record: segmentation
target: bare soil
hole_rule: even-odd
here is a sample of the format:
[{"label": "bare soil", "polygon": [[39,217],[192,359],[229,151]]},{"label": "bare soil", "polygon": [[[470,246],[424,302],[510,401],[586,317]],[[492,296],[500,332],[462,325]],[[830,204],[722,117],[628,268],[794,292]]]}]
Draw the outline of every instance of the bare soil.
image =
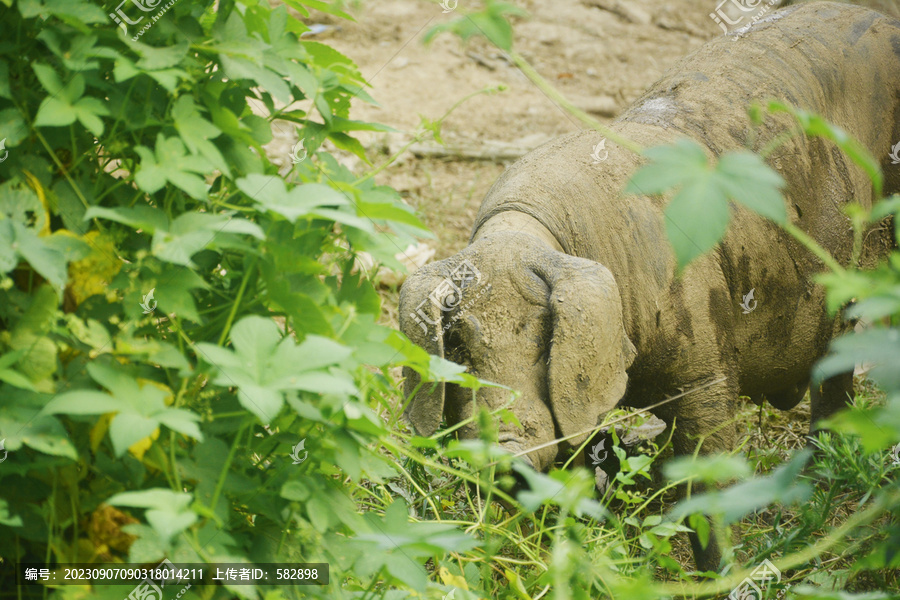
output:
[{"label": "bare soil", "polygon": [[[422,44],[427,30],[481,8],[474,0],[460,0],[453,11],[444,14],[440,4],[421,0],[389,0],[349,3],[348,10],[358,20],[354,24],[315,14],[310,21],[333,26],[318,36],[355,61],[372,86],[368,91],[379,102],[379,107],[354,99],[352,117],[386,124],[404,133],[359,135],[369,148],[395,149],[414,134],[422,118],[438,119],[463,97],[488,87],[507,86],[507,91],[471,98],[454,111],[443,124],[443,136],[450,145],[478,146],[495,141],[508,142],[526,151],[553,137],[578,130],[582,125],[551,101],[483,38],[474,38],[464,45],[453,34],[440,34],[428,47]],[[712,1],[664,0],[513,0],[531,16],[514,19],[514,48],[574,103],[606,121],[631,102],[679,58],[722,32],[708,14],[716,7]],[[429,243],[436,249],[435,260],[450,256],[466,245],[474,217],[483,196],[510,161],[442,159],[419,159],[410,156],[378,175],[377,181],[399,190],[410,205],[417,208],[437,238]],[[371,155],[376,162],[387,157]]]}]

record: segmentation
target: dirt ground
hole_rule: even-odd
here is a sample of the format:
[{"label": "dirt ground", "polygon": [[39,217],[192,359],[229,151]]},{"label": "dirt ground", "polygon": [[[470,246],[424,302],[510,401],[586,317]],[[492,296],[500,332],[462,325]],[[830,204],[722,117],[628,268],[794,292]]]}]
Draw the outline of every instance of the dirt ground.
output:
[{"label": "dirt ground", "polygon": [[[376,164],[412,137],[422,117],[433,120],[442,117],[457,101],[479,90],[504,84],[508,89],[497,94],[479,95],[465,102],[445,120],[442,131],[449,146],[478,149],[502,141],[523,153],[551,138],[578,130],[582,124],[559,108],[502,56],[501,52],[481,38],[464,45],[452,34],[441,34],[428,46],[423,45],[424,34],[433,27],[481,7],[473,0],[447,1],[455,9],[444,14],[439,3],[425,0],[348,1],[347,10],[358,20],[355,24],[317,14],[307,21],[331,26],[311,39],[323,39],[354,60],[373,87],[367,91],[381,104],[376,107],[356,99],[350,116],[386,124],[403,133],[359,135],[365,146],[383,151],[374,157]],[[514,19],[514,48],[574,103],[607,123],[680,58],[721,32],[709,15],[715,7],[713,0],[699,2],[683,0],[513,0],[530,16]],[[398,189],[409,204],[417,208],[437,238],[428,242],[440,260],[465,247],[476,211],[487,190],[511,160],[472,160],[457,158],[417,158],[409,154],[377,177],[377,182]]]}]

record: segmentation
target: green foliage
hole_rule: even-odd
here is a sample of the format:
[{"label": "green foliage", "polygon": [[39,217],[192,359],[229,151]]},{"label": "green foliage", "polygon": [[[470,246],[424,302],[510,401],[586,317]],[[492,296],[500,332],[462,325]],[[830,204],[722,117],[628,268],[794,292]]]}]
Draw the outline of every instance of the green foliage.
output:
[{"label": "green foliage", "polygon": [[[0,50],[0,131],[9,150],[0,187],[0,437],[7,453],[0,467],[0,558],[10,561],[108,562],[328,562],[332,573],[328,587],[305,586],[299,596],[330,598],[627,598],[707,597],[728,592],[744,575],[736,564],[737,549],[754,560],[780,553],[809,585],[791,589],[802,598],[884,598],[828,590],[856,575],[898,566],[897,470],[885,457],[884,446],[900,440],[894,328],[839,342],[819,368],[824,375],[868,359],[888,399],[833,420],[834,436],[823,436],[808,480],[802,453],[770,473],[667,509],[676,485],[746,478],[753,466],[735,456],[671,463],[664,469],[671,482],[648,488],[664,449],[653,445],[634,456],[612,447],[622,466],[603,498],[594,497],[594,474],[580,468],[535,474],[496,446],[496,419],[515,422],[508,408],[479,411],[456,427],[475,424],[480,437],[459,441],[444,430],[428,438],[412,436],[398,423],[404,403],[390,372],[400,364],[419,370],[426,384],[444,381],[476,393],[485,385],[452,363],[426,353],[397,332],[376,324],[382,305],[374,286],[354,270],[355,253],[366,250],[379,262],[398,267],[394,254],[426,230],[394,190],[373,184],[372,174],[354,174],[324,149],[325,143],[368,160],[353,132],[389,128],[350,119],[350,100],[372,101],[354,62],[325,44],[298,38],[304,23],[255,0],[176,4],[137,39],[138,25],[124,33],[101,8],[85,0],[0,0],[0,17],[8,34]],[[667,215],[680,266],[715,244],[728,226],[731,200],[784,224],[780,179],[754,154],[736,151],[711,164],[702,148],[684,140],[672,148],[647,150],[651,162],[632,180],[636,190],[659,194],[678,186]],[[895,251],[889,263],[870,273],[838,270],[821,277],[835,308],[856,297],[856,316],[898,319],[900,259]],[[705,542],[712,529],[729,524],[752,532],[734,548],[725,548],[732,573],[712,583],[696,583],[676,559],[676,536],[692,527]],[[504,14],[523,14],[512,5],[488,0],[485,8],[432,31],[484,36],[507,51],[514,37]],[[265,154],[274,119],[296,125],[308,158],[282,172]],[[224,589],[196,585],[181,598],[288,598],[295,591],[261,585]],[[816,535],[861,549],[857,563],[842,569],[819,568]],[[854,143],[814,115],[792,111],[807,133],[826,135],[876,178]],[[49,590],[52,597],[121,598],[123,587]],[[828,533],[828,515],[843,500],[858,509],[848,528]],[[340,2],[285,0],[304,16],[310,8],[348,19]],[[900,210],[896,196],[854,220],[860,226]],[[515,500],[508,491],[514,474],[531,488]],[[768,511],[776,511],[775,524],[747,525]],[[442,118],[423,126],[439,139]]]},{"label": "green foliage", "polygon": [[[9,151],[0,186],[0,436],[8,453],[0,471],[0,557],[13,561],[175,561],[324,562],[331,564],[331,586],[308,590],[314,596],[333,598],[382,583],[425,591],[425,561],[476,547],[476,539],[452,525],[412,524],[399,501],[381,517],[360,514],[350,491],[357,484],[398,475],[398,467],[375,449],[388,430],[373,409],[395,393],[387,369],[417,348],[398,345],[396,333],[375,323],[382,307],[372,284],[354,271],[355,253],[367,250],[376,260],[399,268],[393,254],[427,231],[395,191],[352,173],[322,148],[326,142],[368,160],[352,132],[390,128],[349,119],[350,100],[372,101],[353,61],[324,44],[298,38],[308,28],[282,8],[250,0],[196,3],[178,2],[138,36],[139,28],[152,20],[129,3],[122,10],[142,23],[123,32],[99,6],[86,2],[3,1],[0,7],[6,42],[0,49],[0,131]],[[265,153],[275,118],[296,126],[309,157],[285,173]],[[336,4],[301,0],[287,3],[303,13],[310,8],[349,18]],[[281,598],[283,592],[252,585],[234,593],[247,598]],[[197,586],[184,597],[209,597],[213,590]],[[305,458],[299,465],[292,458],[293,447]]]}]

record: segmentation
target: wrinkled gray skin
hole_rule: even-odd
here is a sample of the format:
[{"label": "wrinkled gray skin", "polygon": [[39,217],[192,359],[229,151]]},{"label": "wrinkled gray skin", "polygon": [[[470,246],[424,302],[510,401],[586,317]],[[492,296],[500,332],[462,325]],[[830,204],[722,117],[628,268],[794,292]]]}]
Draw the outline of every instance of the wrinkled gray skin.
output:
[{"label": "wrinkled gray skin", "polygon": [[[701,434],[704,454],[733,448],[737,434],[732,422],[740,394],[786,409],[798,404],[807,389],[811,368],[843,326],[825,310],[823,289],[810,281],[813,274],[824,270],[822,263],[774,224],[735,204],[725,240],[676,277],[674,256],[666,236],[663,211],[669,197],[623,196],[622,189],[643,159],[609,141],[607,161],[595,164],[590,153],[603,136],[589,129],[553,140],[525,156],[499,178],[480,207],[469,246],[453,257],[423,267],[410,276],[400,294],[400,324],[408,337],[431,353],[466,365],[473,374],[523,392],[511,408],[523,426],[500,424],[500,445],[518,453],[592,427],[604,413],[619,405],[641,407],[722,377],[725,381],[694,393],[654,411],[669,424],[677,417],[673,443],[677,454],[692,453]],[[900,169],[887,156],[900,135],[900,22],[860,7],[814,2],[771,12],[735,42],[729,35],[712,41],[676,65],[613,124],[611,129],[647,148],[669,143],[688,135],[714,155],[747,146],[759,151],[793,124],[786,115],[770,116],[751,140],[746,108],[754,100],[779,99],[822,115],[854,136],[883,164],[886,193],[900,190]],[[766,161],[785,178],[788,217],[847,266],[853,245],[850,222],[840,209],[851,200],[870,207],[874,199],[868,178],[829,141],[797,136],[777,148]],[[423,385],[405,413],[419,434],[432,435],[444,416],[453,424],[473,413],[471,393],[454,386]],[[839,409],[852,392],[852,373],[812,390],[814,421]],[[427,299],[466,260],[481,273],[458,296],[445,296],[446,312]],[[870,265],[889,250],[891,230],[883,223],[866,234],[863,264]],[[524,455],[537,470],[549,469],[561,447],[555,444]],[[715,542],[703,551],[693,538],[697,568],[716,570],[720,555]],[[490,408],[506,404],[510,393],[501,389],[482,389],[477,400]],[[743,315],[741,300],[755,288],[755,311]],[[418,375],[406,369],[407,394],[419,386]],[[584,442],[582,435],[567,442],[572,447]],[[473,437],[474,427],[466,426],[460,434]]]}]

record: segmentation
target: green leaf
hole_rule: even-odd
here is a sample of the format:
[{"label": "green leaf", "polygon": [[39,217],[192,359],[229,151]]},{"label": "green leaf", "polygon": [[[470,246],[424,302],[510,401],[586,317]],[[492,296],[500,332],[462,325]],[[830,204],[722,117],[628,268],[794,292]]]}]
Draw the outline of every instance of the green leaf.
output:
[{"label": "green leaf", "polygon": [[307,6],[324,13],[333,15],[351,21],[355,21],[350,15],[340,9],[340,3],[332,4],[319,0],[285,0],[285,4],[293,8],[308,18],[309,12],[303,7]]},{"label": "green leaf", "polygon": [[625,193],[649,195],[666,193],[672,188],[683,184],[691,178],[695,178],[709,170],[708,160],[701,146],[695,142],[686,138],[679,138],[674,145],[649,148],[643,154],[650,159],[649,163],[641,168],[632,175],[625,188]]},{"label": "green leaf", "polygon": [[45,90],[52,96],[59,94],[63,88],[63,84],[55,70],[50,66],[40,63],[34,62],[32,68],[39,81]]},{"label": "green leaf", "polygon": [[49,96],[44,98],[38,109],[34,123],[35,127],[53,127],[66,126],[73,123],[77,120],[78,114],[74,106],[57,97],[51,97]]},{"label": "green leaf", "polygon": [[663,468],[664,475],[671,481],[689,480],[693,479],[706,483],[713,483],[724,482],[735,479],[743,479],[752,475],[752,471],[746,459],[738,456],[720,455],[697,457],[690,456],[675,458],[666,462]]},{"label": "green leaf", "polygon": [[67,265],[64,256],[59,252],[49,247],[37,236],[20,223],[16,222],[12,223],[14,233],[13,238],[13,244],[18,254],[30,264],[32,268],[57,289],[60,296],[68,278]]},{"label": "green leaf", "polygon": [[170,226],[168,230],[158,230],[154,233],[151,248],[154,255],[161,260],[187,267],[195,268],[192,258],[194,254],[206,248],[228,242],[233,234],[248,234],[262,240],[264,233],[260,227],[254,223],[241,219],[230,218],[226,215],[195,212],[188,212],[179,216]]},{"label": "green leaf", "polygon": [[[36,390],[30,380],[22,374],[14,370],[6,368],[0,368],[0,380],[13,386],[31,391],[36,391]],[[13,353],[11,353],[6,356],[13,355]]]},{"label": "green leaf", "polygon": [[184,145],[179,138],[165,138],[160,132],[157,136],[156,148],[154,152],[143,146],[139,146],[134,149],[141,158],[140,168],[135,175],[135,181],[141,189],[151,194],[160,190],[169,182],[187,192],[192,198],[199,199],[205,198],[207,190],[206,182],[196,174],[203,174],[211,168],[207,160],[200,156],[186,154]]},{"label": "green leaf", "polygon": [[16,393],[6,389],[3,394],[11,403],[5,406],[0,406],[0,433],[0,439],[6,439],[6,450],[17,450],[24,445],[48,455],[65,457],[74,460],[78,460],[78,454],[62,424],[54,417],[45,415],[37,407],[23,405],[30,401],[39,400],[42,396],[26,392]]},{"label": "green leaf", "polygon": [[851,371],[860,363],[872,363],[868,376],[886,391],[900,391],[900,329],[892,329],[873,329],[846,334],[834,340],[830,347],[829,355],[819,361],[813,369],[812,383],[816,384],[834,375]]},{"label": "green leaf", "polygon": [[783,224],[788,222],[780,190],[784,185],[783,179],[754,154],[744,151],[736,151],[722,155],[715,166],[710,166],[703,148],[693,140],[681,138],[674,145],[651,148],[643,152],[651,161],[632,176],[625,189],[626,193],[641,194],[663,194],[674,188],[680,188],[665,209],[666,230],[676,256],[678,268],[682,269],[694,259],[715,246],[725,234],[730,218],[729,200],[734,200],[761,215]]},{"label": "green leaf", "polygon": [[664,212],[666,219],[665,223],[667,235],[673,248],[679,268],[684,268],[694,259],[715,246],[725,234],[730,218],[729,206],[716,187],[713,177],[710,173],[705,177],[686,183],[669,203]]},{"label": "green leaf", "polygon": [[158,509],[158,510],[173,509],[180,511],[188,508],[192,500],[192,496],[188,493],[178,492],[163,488],[151,488],[146,490],[119,493],[106,500],[106,504],[117,506]]},{"label": "green leaf", "polygon": [[176,129],[187,147],[194,154],[198,153],[207,159],[211,165],[223,172],[227,177],[231,177],[231,173],[227,163],[217,147],[210,140],[216,138],[222,133],[219,128],[203,118],[190,96],[185,96],[180,97],[175,103],[172,112]]},{"label": "green leaf", "polygon": [[5,525],[11,527],[19,527],[23,526],[23,522],[20,516],[16,515],[12,515],[9,511],[9,507],[8,502],[4,499],[0,497],[0,525]]},{"label": "green leaf", "polygon": [[32,0],[28,2],[19,2],[22,17],[28,19],[38,16],[53,15],[59,17],[65,22],[73,22],[80,25],[98,23],[109,23],[109,18],[102,9],[85,0]]},{"label": "green leaf", "polygon": [[872,221],[878,221],[891,214],[896,215],[900,212],[900,194],[894,194],[893,196],[884,199],[877,203],[872,209],[870,217]]},{"label": "green leaf", "polygon": [[317,336],[312,336],[298,347],[290,336],[282,338],[277,326],[271,319],[249,315],[234,325],[230,335],[234,352],[210,344],[202,343],[196,345],[200,358],[217,369],[214,381],[217,385],[239,387],[238,399],[242,406],[255,415],[264,423],[270,423],[282,408],[286,390],[297,390],[344,395],[357,394],[357,390],[348,374],[325,368],[339,362],[351,353],[334,342]]},{"label": "green leaf", "polygon": [[113,208],[97,207],[91,207],[85,212],[84,220],[100,218],[117,222],[127,225],[135,229],[141,229],[151,233],[159,229],[168,230],[168,218],[165,213],[158,208],[143,204],[132,207],[117,207]]},{"label": "green leaf", "polygon": [[735,522],[750,513],[775,503],[787,505],[806,500],[812,492],[811,486],[798,477],[811,456],[810,450],[801,450],[789,462],[777,468],[770,476],[754,478],[734,485],[724,490],[716,490],[693,496],[689,499],[678,504],[671,512],[671,516],[676,519],[693,513],[714,514],[722,515],[723,521],[726,525]]},{"label": "green leaf", "polygon": [[[183,62],[190,48],[190,42],[186,40],[181,40],[173,44],[162,47],[155,47],[144,44],[138,41],[131,44],[130,47],[141,57],[137,64],[138,69],[149,71],[155,71],[178,66]],[[179,101],[186,97],[182,96]],[[173,115],[175,110],[173,106]]]},{"label": "green leaf", "polygon": [[158,426],[158,421],[135,412],[123,412],[116,415],[110,423],[108,434],[113,445],[115,456],[119,457],[123,456],[130,446],[152,435]]},{"label": "green leaf", "polygon": [[9,82],[9,66],[6,61],[0,60],[0,97],[6,98],[12,100],[13,98]]},{"label": "green leaf", "polygon": [[867,149],[839,127],[833,125],[820,116],[802,109],[797,108],[782,102],[775,101],[768,104],[768,111],[774,113],[784,112],[793,116],[801,126],[807,135],[821,137],[832,141],[854,162],[864,171],[873,183],[875,190],[874,197],[879,199],[882,195],[883,183],[883,175],[878,161],[874,159]]},{"label": "green leaf", "polygon": [[724,154],[719,161],[715,170],[719,176],[717,181],[727,196],[766,218],[783,225],[787,223],[787,216],[784,202],[780,190],[786,185],[784,179],[774,170],[766,165],[759,155],[746,151],[737,151]]},{"label": "green leaf", "polygon": [[349,204],[347,197],[325,184],[310,183],[294,187],[288,192],[281,177],[252,174],[236,181],[237,185],[246,195],[266,209],[281,215],[291,222],[295,222],[298,218],[315,214],[322,214],[321,210],[315,210],[325,206],[341,206]]},{"label": "green leaf", "polygon": [[518,7],[509,3],[487,0],[484,11],[470,14],[457,19],[447,24],[437,26],[428,31],[424,38],[424,43],[429,44],[437,34],[446,31],[453,32],[465,41],[476,35],[482,35],[495,45],[506,51],[512,51],[512,29],[505,17],[506,14],[521,16],[528,15],[525,11]]},{"label": "green leaf", "polygon": [[188,528],[196,522],[198,518],[197,514],[188,510],[177,512],[168,508],[160,510],[154,509],[148,510],[145,515],[147,521],[164,543],[169,543],[173,537],[179,534]]},{"label": "green leaf", "polygon": [[710,523],[705,517],[705,516],[699,513],[690,514],[689,521],[690,527],[695,531],[703,548],[708,546],[710,534]]},{"label": "green leaf", "polygon": [[80,73],[73,76],[65,86],[59,87],[60,81],[53,69],[36,63],[33,67],[38,78],[51,95],[44,98],[38,110],[35,120],[35,126],[63,126],[73,124],[77,118],[91,133],[98,136],[103,133],[104,125],[99,116],[106,116],[110,114],[106,105],[97,98],[91,97],[83,97],[85,90],[85,79]]},{"label": "green leaf", "polygon": [[80,390],[62,394],[51,400],[41,412],[46,415],[58,414],[77,415],[95,415],[116,412],[122,408],[121,404],[114,398],[108,394],[96,391]]}]

